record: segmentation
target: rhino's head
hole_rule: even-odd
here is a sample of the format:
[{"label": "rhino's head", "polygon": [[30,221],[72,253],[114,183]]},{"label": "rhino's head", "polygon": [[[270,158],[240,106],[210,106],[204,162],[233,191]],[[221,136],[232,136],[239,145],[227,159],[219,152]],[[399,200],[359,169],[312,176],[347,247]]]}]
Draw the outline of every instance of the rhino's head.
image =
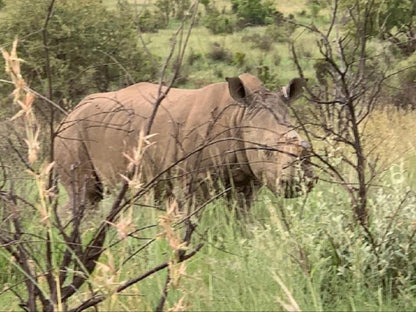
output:
[{"label": "rhino's head", "polygon": [[271,92],[255,77],[248,74],[244,74],[234,78],[227,78],[230,93],[233,99],[245,108],[239,123],[244,143],[244,158],[248,162],[251,172],[260,180],[264,181],[269,188],[276,193],[287,198],[296,197],[309,191],[313,186],[316,180],[309,159],[310,146],[308,142],[304,141],[296,131],[289,118],[289,104],[302,94],[306,82],[300,78],[294,79],[278,93]]}]

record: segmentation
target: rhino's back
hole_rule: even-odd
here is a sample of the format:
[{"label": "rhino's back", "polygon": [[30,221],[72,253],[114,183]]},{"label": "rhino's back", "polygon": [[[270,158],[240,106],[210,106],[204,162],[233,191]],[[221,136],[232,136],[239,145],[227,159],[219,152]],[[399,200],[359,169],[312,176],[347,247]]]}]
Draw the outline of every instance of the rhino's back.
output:
[{"label": "rhino's back", "polygon": [[[81,158],[90,160],[99,176],[115,184],[120,178],[120,173],[124,173],[127,165],[127,159],[122,153],[131,153],[137,144],[140,132],[145,129],[158,95],[159,86],[151,83],[139,83],[117,91],[93,94],[87,97],[78,105],[74,109],[63,123],[64,127],[57,139],[57,161],[66,166],[79,162]],[[151,133],[155,135],[150,139],[154,143],[147,153],[146,164],[147,175],[152,175],[168,166],[193,150],[206,138],[213,112],[218,110],[230,100],[225,83],[218,83],[200,89],[192,90],[172,88],[160,106],[153,124]]]}]

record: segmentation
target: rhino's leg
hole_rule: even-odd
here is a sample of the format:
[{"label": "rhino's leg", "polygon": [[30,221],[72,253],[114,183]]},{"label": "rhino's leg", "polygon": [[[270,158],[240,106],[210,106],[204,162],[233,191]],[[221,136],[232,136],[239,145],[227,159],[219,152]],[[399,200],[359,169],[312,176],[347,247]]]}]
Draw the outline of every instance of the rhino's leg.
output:
[{"label": "rhino's leg", "polygon": [[99,201],[103,200],[103,185],[90,161],[81,161],[69,165],[69,168],[65,168],[65,170],[60,170],[60,174],[61,182],[68,194],[69,200],[64,209],[73,214],[83,214],[85,208],[91,209],[96,207]]},{"label": "rhino's leg", "polygon": [[256,196],[259,186],[252,181],[251,181],[246,184],[242,184],[234,185],[232,189],[228,194],[227,198],[229,207],[232,208],[236,206],[236,214],[243,216],[250,211]]}]

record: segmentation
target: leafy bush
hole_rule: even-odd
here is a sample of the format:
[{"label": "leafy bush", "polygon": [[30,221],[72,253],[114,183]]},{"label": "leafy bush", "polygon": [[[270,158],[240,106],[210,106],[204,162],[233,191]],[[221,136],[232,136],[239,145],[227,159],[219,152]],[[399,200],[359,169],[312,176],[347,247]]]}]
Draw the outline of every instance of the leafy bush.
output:
[{"label": "leafy bush", "polygon": [[233,64],[237,65],[238,67],[242,67],[246,62],[246,54],[244,52],[240,52],[238,51],[234,53],[233,60]]},{"label": "leafy bush", "polygon": [[211,8],[204,17],[203,21],[203,25],[207,28],[214,34],[233,33],[234,29],[234,25],[235,23],[232,18],[232,17],[225,14],[221,14],[216,8]]},{"label": "leafy bush", "polygon": [[144,9],[138,18],[138,26],[141,32],[155,33],[156,32],[160,29],[167,27],[167,24],[163,23],[164,22],[160,20],[160,14],[151,12],[149,9]]},{"label": "leafy bush", "polygon": [[202,54],[198,52],[196,52],[191,48],[190,47],[189,53],[187,59],[187,63],[192,66],[193,65],[197,62],[201,60],[202,60]]},{"label": "leafy bush", "polygon": [[[100,91],[107,91],[140,80],[148,80],[155,76],[156,72],[149,59],[139,47],[134,23],[131,18],[131,13],[123,7],[118,6],[116,10],[110,11],[98,0],[70,0],[56,2],[47,29],[47,46],[49,54],[50,71],[52,82],[53,100],[63,105],[72,106],[88,93]],[[5,18],[0,21],[0,45],[8,46],[17,35],[21,39],[19,45],[21,52],[21,56],[26,62],[23,67],[23,75],[27,77],[32,88],[44,94],[48,88],[46,82],[48,78],[46,53],[42,35],[42,30],[47,12],[48,1],[36,1],[24,0],[8,2],[5,8]]]},{"label": "leafy bush", "polygon": [[278,85],[278,78],[277,74],[270,70],[269,66],[265,65],[260,65],[256,68],[257,74],[256,72],[257,75],[264,84],[267,87],[272,88]]},{"label": "leafy bush", "polygon": [[231,0],[232,8],[233,11],[237,16],[239,20],[238,22],[241,28],[242,27],[257,25],[265,25],[273,23],[273,18],[276,12],[275,5],[273,1],[252,0]]},{"label": "leafy bush", "polygon": [[211,46],[209,51],[206,56],[210,59],[214,61],[216,61],[231,62],[233,58],[232,53],[225,48],[225,47],[220,44],[216,42],[214,42]]}]

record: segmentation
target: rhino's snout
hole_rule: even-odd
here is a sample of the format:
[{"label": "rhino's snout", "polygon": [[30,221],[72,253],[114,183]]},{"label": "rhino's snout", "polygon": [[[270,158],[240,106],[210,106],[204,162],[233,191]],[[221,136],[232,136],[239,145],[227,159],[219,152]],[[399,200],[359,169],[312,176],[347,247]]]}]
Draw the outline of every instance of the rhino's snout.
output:
[{"label": "rhino's snout", "polygon": [[[312,165],[310,161],[310,144],[308,150],[305,148],[302,152],[302,154],[296,162],[297,164],[292,163],[293,167],[287,167],[288,171],[279,178],[278,187],[280,195],[286,198],[292,198],[300,196],[305,194],[312,190],[317,181]],[[310,143],[302,141],[306,144],[305,145]]]},{"label": "rhino's snout", "polygon": [[294,198],[305,194],[309,192],[313,188],[317,181],[316,177],[314,176],[312,177],[304,177],[300,182],[299,179],[284,179],[280,180],[279,185],[281,197],[282,196],[286,198]]}]

